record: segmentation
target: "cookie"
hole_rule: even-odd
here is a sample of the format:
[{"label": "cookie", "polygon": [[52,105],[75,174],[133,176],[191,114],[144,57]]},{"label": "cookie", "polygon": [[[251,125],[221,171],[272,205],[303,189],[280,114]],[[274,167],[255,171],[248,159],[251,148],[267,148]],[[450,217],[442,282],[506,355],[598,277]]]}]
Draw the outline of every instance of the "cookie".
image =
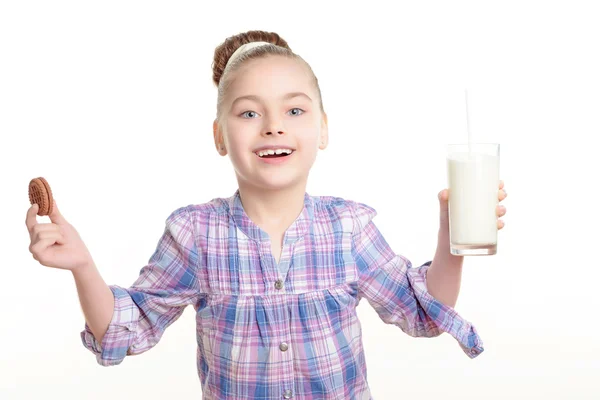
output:
[{"label": "cookie", "polygon": [[47,181],[42,177],[38,177],[31,180],[29,184],[29,197],[31,205],[37,203],[39,207],[37,215],[41,216],[45,216],[51,214],[53,210],[53,198],[51,190],[49,185]]}]

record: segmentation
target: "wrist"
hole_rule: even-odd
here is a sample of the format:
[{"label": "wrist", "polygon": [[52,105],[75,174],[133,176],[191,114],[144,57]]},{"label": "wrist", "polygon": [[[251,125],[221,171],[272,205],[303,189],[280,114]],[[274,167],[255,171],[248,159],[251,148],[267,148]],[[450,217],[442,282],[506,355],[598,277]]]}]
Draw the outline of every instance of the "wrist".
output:
[{"label": "wrist", "polygon": [[437,247],[435,253],[434,260],[439,260],[442,265],[454,265],[452,266],[462,265],[464,258],[464,256],[455,255],[451,253],[449,235],[446,233],[441,232],[438,236],[438,242]]},{"label": "wrist", "polygon": [[96,267],[93,261],[89,261],[89,262],[84,263],[72,269],[71,271],[75,278],[78,278],[83,277],[88,275],[96,269]]}]

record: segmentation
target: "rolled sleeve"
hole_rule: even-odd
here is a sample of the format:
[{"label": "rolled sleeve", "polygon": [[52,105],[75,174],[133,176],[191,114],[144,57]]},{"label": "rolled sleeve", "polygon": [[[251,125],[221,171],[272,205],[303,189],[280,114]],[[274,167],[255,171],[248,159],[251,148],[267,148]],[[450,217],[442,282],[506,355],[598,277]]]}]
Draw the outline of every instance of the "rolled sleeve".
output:
[{"label": "rolled sleeve", "polygon": [[[434,298],[427,290],[427,272],[432,262],[429,261],[417,268],[407,268],[407,274],[410,286],[412,287],[420,307],[424,310],[425,318],[431,319],[439,331],[448,333],[456,339],[462,349],[469,357],[473,358],[479,355],[483,350],[483,343],[475,327],[458,314],[452,307],[448,306]],[[410,267],[410,262],[406,261]]]},{"label": "rolled sleeve", "polygon": [[365,205],[359,203],[355,209],[353,236],[353,254],[358,268],[359,280],[358,288],[360,297],[365,297],[384,322],[398,326],[407,334],[414,337],[434,337],[446,332],[455,338],[464,352],[473,359],[483,351],[482,341],[473,325],[464,319],[452,308],[435,299],[428,291],[426,283],[427,271],[431,262],[426,263],[417,268],[413,268],[411,262],[402,256],[394,253],[372,220],[376,214],[375,210]]},{"label": "rolled sleeve", "polygon": [[140,314],[138,308],[133,301],[127,290],[117,286],[109,286],[113,293],[115,301],[113,316],[101,344],[97,341],[87,324],[81,334],[81,338],[84,346],[96,355],[96,359],[100,365],[107,366],[118,365],[124,359],[134,342],[136,329]]}]

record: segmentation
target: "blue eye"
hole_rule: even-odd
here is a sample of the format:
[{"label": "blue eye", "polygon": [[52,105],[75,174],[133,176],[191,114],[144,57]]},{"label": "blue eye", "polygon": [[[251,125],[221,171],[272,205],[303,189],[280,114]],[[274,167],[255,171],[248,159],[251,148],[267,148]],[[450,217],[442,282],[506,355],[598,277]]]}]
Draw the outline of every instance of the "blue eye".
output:
[{"label": "blue eye", "polygon": [[[246,115],[250,113],[258,115],[256,112],[252,111],[247,111],[241,114],[242,116]],[[256,118],[254,117],[243,117],[246,118]]]},{"label": "blue eye", "polygon": [[300,115],[304,113],[304,110],[303,110],[299,108],[294,108],[291,110],[289,111],[298,110],[299,112],[299,114],[292,114],[295,115]]}]

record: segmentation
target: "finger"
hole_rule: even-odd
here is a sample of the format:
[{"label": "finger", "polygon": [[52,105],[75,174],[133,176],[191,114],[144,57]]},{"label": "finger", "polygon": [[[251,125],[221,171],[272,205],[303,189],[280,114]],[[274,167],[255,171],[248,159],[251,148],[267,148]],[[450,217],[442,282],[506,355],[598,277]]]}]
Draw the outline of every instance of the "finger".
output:
[{"label": "finger", "polygon": [[505,224],[503,220],[499,220],[498,219],[497,224],[498,229],[502,229],[505,225]]},{"label": "finger", "polygon": [[36,242],[41,238],[48,237],[49,234],[57,234],[62,235],[62,234],[58,225],[51,223],[38,223],[31,229],[30,235],[32,242]]},{"label": "finger", "polygon": [[62,225],[66,223],[65,219],[58,208],[55,200],[53,200],[53,203],[52,212],[49,216],[50,220],[54,223],[59,224],[57,225]]},{"label": "finger", "polygon": [[438,193],[438,197],[440,206],[440,212],[441,224],[446,225],[448,218],[449,209],[448,196],[448,190],[442,190],[442,191]]},{"label": "finger", "polygon": [[37,204],[33,204],[28,210],[26,216],[26,225],[29,232],[31,232],[33,228],[37,223],[37,219],[36,216],[39,208]]},{"label": "finger", "polygon": [[438,193],[438,199],[443,202],[446,201],[448,201],[449,197],[449,193],[448,189],[444,189]]},{"label": "finger", "polygon": [[500,205],[500,206],[497,207],[496,212],[497,216],[500,217],[504,216],[506,213],[506,207]]},{"label": "finger", "polygon": [[56,231],[43,231],[45,232],[41,232],[37,235],[37,239],[40,241],[53,240],[53,243],[62,244],[64,243],[63,236],[60,232]]},{"label": "finger", "polygon": [[55,243],[55,239],[51,238],[52,239],[46,239],[38,241],[30,246],[30,252],[39,259],[41,254],[49,247]]},{"label": "finger", "polygon": [[500,201],[504,200],[507,196],[506,191],[502,190],[499,190],[498,193],[498,197],[499,201]]},{"label": "finger", "polygon": [[41,232],[49,232],[47,231],[59,232],[60,230],[59,226],[53,223],[37,223],[32,229],[33,236]]},{"label": "finger", "polygon": [[504,187],[504,181],[502,180],[500,180],[499,185],[499,189],[503,189]]},{"label": "finger", "polygon": [[45,266],[50,266],[51,261],[53,257],[54,250],[52,247],[54,243],[54,239],[46,239],[35,244],[30,250],[32,254],[34,259],[38,261],[41,264]]}]

